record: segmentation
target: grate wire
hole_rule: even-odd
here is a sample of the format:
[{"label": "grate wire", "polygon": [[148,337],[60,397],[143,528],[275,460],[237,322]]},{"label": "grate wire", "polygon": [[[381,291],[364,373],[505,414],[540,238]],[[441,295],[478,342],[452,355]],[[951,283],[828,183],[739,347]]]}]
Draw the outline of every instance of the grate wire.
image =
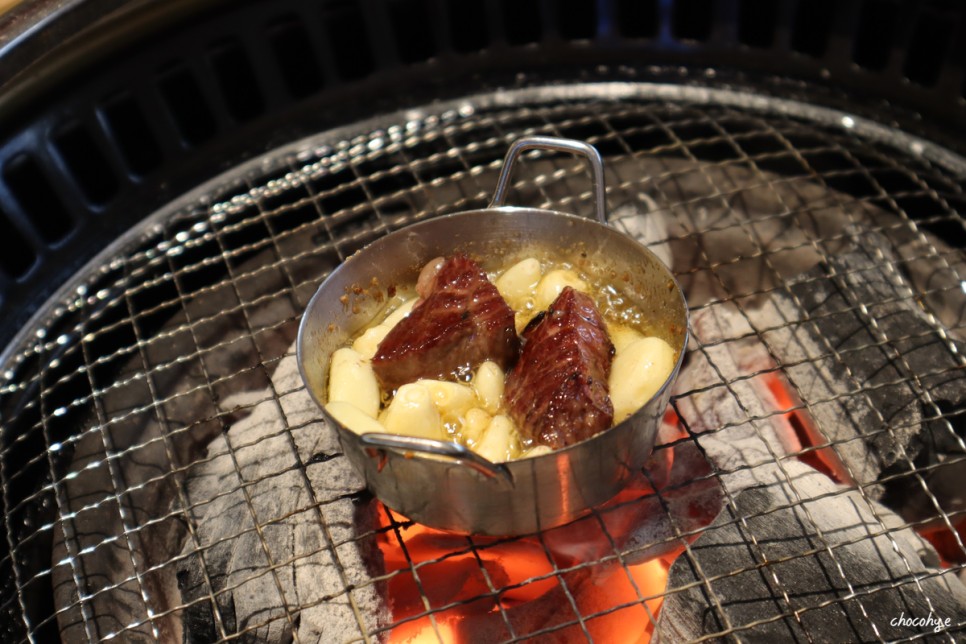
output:
[{"label": "grate wire", "polygon": [[[769,624],[788,622],[809,641],[819,641],[804,616],[831,607],[851,622],[858,614],[877,640],[887,641],[869,607],[883,591],[917,598],[935,611],[924,583],[957,575],[964,565],[919,573],[896,538],[900,532],[940,521],[966,559],[966,548],[956,530],[966,510],[947,510],[930,485],[930,476],[966,462],[966,455],[923,465],[899,443],[900,470],[868,480],[850,466],[848,451],[857,444],[912,428],[883,416],[873,397],[899,386],[923,406],[919,424],[933,422],[965,454],[956,424],[963,412],[944,410],[929,383],[966,368],[961,346],[964,322],[945,323],[932,298],[953,297],[966,272],[961,248],[941,248],[928,230],[957,228],[965,238],[962,178],[927,159],[899,155],[852,133],[783,115],[754,113],[733,107],[598,98],[443,112],[334,140],[284,158],[274,176],[250,176],[153,225],[82,281],[5,363],[0,412],[12,422],[0,449],[6,540],[2,561],[13,568],[15,593],[0,600],[21,613],[25,641],[39,641],[75,618],[89,641],[164,634],[171,619],[208,604],[218,641],[249,637],[278,622],[299,642],[300,612],[345,596],[362,642],[389,637],[404,623],[427,617],[436,640],[447,641],[442,624],[456,609],[489,599],[511,642],[567,632],[593,642],[594,621],[640,605],[654,623],[658,621],[648,602],[701,588],[720,627],[697,639],[742,638]],[[612,210],[636,202],[639,194],[687,216],[690,230],[648,240],[651,247],[696,243],[701,253],[691,266],[674,266],[679,279],[709,275],[719,294],[691,306],[694,313],[734,306],[747,330],[706,339],[693,334],[689,360],[703,359],[713,377],[708,384],[679,392],[672,401],[687,435],[660,450],[690,445],[702,454],[711,471],[682,485],[717,482],[729,516],[701,529],[680,526],[665,488],[652,492],[673,530],[664,540],[629,547],[596,509],[592,516],[607,546],[596,560],[561,566],[544,535],[534,535],[552,568],[549,573],[501,587],[484,564],[497,546],[467,538],[460,548],[425,561],[412,558],[404,535],[409,524],[389,512],[389,527],[340,538],[328,522],[327,509],[344,500],[318,491],[297,441],[314,423],[290,420],[282,400],[300,390],[278,388],[272,376],[291,355],[278,338],[290,338],[307,299],[329,271],[368,241],[415,221],[484,204],[509,142],[532,133],[575,136],[600,147],[608,164],[608,203]],[[833,451],[874,522],[861,538],[830,539],[809,504],[843,495],[845,488],[817,496],[802,496],[787,464],[819,449]],[[792,498],[752,517],[742,513],[728,479],[763,463],[721,469],[702,444],[702,436],[725,436],[746,426],[755,429]],[[581,162],[530,154],[511,187],[519,203],[589,213],[592,199]],[[698,579],[649,596],[635,583],[630,562],[637,554],[663,544],[679,546]],[[523,633],[502,598],[516,588],[549,580],[559,588],[573,616]],[[486,589],[471,596],[434,606],[419,571],[469,554]],[[732,526],[745,536],[755,563],[722,575],[706,573],[692,543],[703,535]],[[396,623],[385,614],[377,625],[369,621],[356,593],[380,590],[402,575],[412,575],[424,612]],[[751,621],[735,622],[717,583],[748,571],[761,575],[773,594],[774,612]],[[568,578],[617,565],[633,590],[634,601],[584,612]],[[855,585],[841,559],[850,546],[886,538],[904,567],[875,584]],[[825,259],[837,244],[854,244],[876,268],[840,269],[827,263],[825,273],[790,280],[773,261],[785,253],[808,250]],[[804,517],[808,549],[775,558],[751,529],[750,520],[789,509]],[[354,582],[341,553],[381,536],[391,537],[406,556],[406,568]],[[831,599],[802,603],[780,571],[783,563],[823,556],[832,564],[826,574],[842,582]],[[286,587],[288,571],[324,552],[333,560],[342,590],[305,602]],[[216,551],[254,534],[267,565],[220,587],[210,567]],[[221,608],[235,593],[267,575],[277,595],[278,613],[237,625]],[[770,422],[793,412],[808,413],[825,439],[820,444],[779,453],[763,435]],[[875,497],[880,486],[909,479],[930,503],[926,517],[887,522]],[[828,236],[803,228],[804,240],[778,244],[761,236],[762,225],[790,226],[820,207],[846,213],[847,226]],[[723,390],[741,416],[706,432],[689,425],[681,404]],[[210,542],[201,537],[198,516],[236,492],[243,496],[248,523]],[[193,600],[163,604],[151,585],[193,558],[200,562],[203,592]],[[770,374],[783,376],[798,398],[792,406],[758,413],[744,402],[743,388]],[[310,514],[318,524],[319,542],[314,551],[276,554],[267,532]],[[292,473],[309,494],[307,503],[265,516],[252,494]],[[228,458],[238,480],[235,488],[194,500],[187,482],[194,472]],[[703,209],[724,208],[749,194],[770,196],[778,209],[701,228]],[[717,352],[750,341],[763,347],[772,364],[731,376],[716,363]],[[76,599],[44,615],[30,605],[28,589],[58,578],[74,585]],[[279,430],[239,443],[227,428],[268,403],[280,419]],[[246,453],[282,440],[292,465],[247,479]],[[819,327],[845,313],[861,320],[871,339],[844,347],[834,346]],[[929,328],[896,334],[883,328],[878,314],[889,306],[918,306]],[[917,371],[902,349],[938,339],[957,365]],[[153,562],[142,553],[155,531],[177,523],[188,549]],[[800,316],[762,325],[747,308],[754,297],[791,300]],[[897,377],[869,383],[852,368],[852,359],[874,349],[897,368]],[[141,617],[105,631],[101,605],[133,591]],[[873,302],[855,301],[847,284],[879,270],[896,294]],[[795,290],[830,283],[842,296],[845,306],[813,314]],[[709,234],[740,234],[752,252],[717,261],[699,241]],[[831,363],[844,375],[844,383],[827,382],[828,395],[813,395],[795,370]],[[184,453],[183,444],[210,425],[223,427],[227,454]],[[89,568],[108,552],[122,553],[128,573],[92,588]],[[750,260],[762,263],[769,283],[732,291],[728,275]],[[787,360],[772,335],[802,330],[821,345]],[[937,283],[914,289],[900,273],[919,262],[938,263]],[[111,511],[118,530],[92,542],[76,525]],[[917,251],[888,255],[866,240],[911,233]],[[89,499],[70,498],[79,482],[96,471],[105,471],[109,488]],[[818,410],[837,405],[839,417],[857,428],[854,437],[833,437]],[[117,446],[114,435],[146,421],[163,429],[142,441]],[[151,451],[162,455],[156,473],[129,481],[129,464]],[[147,514],[137,500],[158,487],[171,488],[170,507]],[[100,456],[78,471],[69,457],[92,440],[100,440]],[[52,498],[45,522],[21,527],[15,520]],[[232,392],[256,385],[263,393],[224,409]],[[876,414],[877,428],[868,429],[852,406],[859,399]],[[874,206],[896,217],[872,223],[854,213]],[[911,214],[904,205],[911,199],[926,199],[938,207]],[[68,557],[52,561],[47,543],[59,539]],[[822,188],[822,204],[810,203],[802,183]],[[199,396],[207,401],[194,415],[179,412]],[[228,372],[218,361],[239,355],[237,368]],[[171,384],[178,370],[194,373],[188,382]],[[903,179],[902,188],[888,188],[883,176]],[[839,187],[849,182],[865,187],[852,195]],[[706,189],[695,194],[695,177],[701,177]],[[831,169],[815,163],[834,158]],[[785,201],[791,192],[802,206]]]}]

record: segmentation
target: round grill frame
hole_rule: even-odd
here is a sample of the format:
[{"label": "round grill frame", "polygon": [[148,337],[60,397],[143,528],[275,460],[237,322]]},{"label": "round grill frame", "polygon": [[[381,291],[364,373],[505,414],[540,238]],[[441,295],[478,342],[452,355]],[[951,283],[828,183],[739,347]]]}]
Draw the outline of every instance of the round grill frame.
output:
[{"label": "round grill frame", "polygon": [[[374,225],[363,228],[355,233],[332,238],[333,261],[338,261],[366,240],[386,229],[397,227],[409,222],[413,218],[379,210],[397,202],[402,194],[404,203],[416,190],[429,192],[446,182],[442,179],[424,179],[420,172],[432,172],[435,163],[455,159],[464,164],[464,169],[455,171],[475,181],[480,190],[448,203],[420,210],[410,203],[419,213],[416,218],[465,209],[488,198],[490,189],[475,178],[497,168],[501,159],[500,152],[510,140],[522,133],[530,134],[548,129],[555,130],[563,124],[549,120],[555,109],[562,114],[570,107],[600,96],[606,105],[619,106],[624,101],[630,105],[628,112],[641,109],[635,101],[665,106],[672,111],[676,108],[686,111],[697,107],[696,112],[722,110],[746,116],[760,110],[769,116],[760,116],[763,123],[769,118],[776,118],[787,125],[807,121],[838,129],[840,136],[875,142],[911,153],[906,159],[921,164],[919,172],[932,171],[945,176],[951,190],[962,190],[961,182],[966,173],[966,162],[932,143],[900,134],[871,122],[842,113],[787,101],[778,103],[738,92],[674,86],[647,86],[628,84],[603,84],[541,89],[469,98],[452,104],[385,118],[319,136],[273,152],[264,160],[256,160],[219,179],[165,208],[119,241],[81,273],[77,280],[62,289],[48,309],[39,314],[10,347],[0,362],[4,370],[6,381],[0,389],[0,397],[10,400],[19,396],[30,396],[30,381],[22,376],[32,368],[30,360],[40,360],[40,365],[51,359],[59,359],[60,347],[71,346],[74,342],[88,343],[86,325],[97,318],[89,318],[74,336],[49,331],[38,335],[42,320],[52,313],[55,317],[90,308],[92,299],[95,303],[99,300],[98,293],[82,292],[84,272],[100,272],[103,278],[117,270],[118,264],[107,259],[117,257],[123,250],[157,237],[162,228],[182,218],[208,225],[184,227],[176,233],[165,233],[173,238],[155,246],[156,254],[142,253],[138,261],[167,263],[180,243],[185,248],[208,235],[219,236],[250,224],[250,220],[244,218],[219,229],[223,222],[231,222],[232,217],[255,208],[255,218],[269,219],[273,209],[263,207],[273,199],[301,186],[303,181],[322,175],[347,170],[355,172],[354,165],[368,158],[378,158],[383,155],[397,154],[408,161],[401,171],[391,168],[369,178],[355,173],[353,180],[371,202],[376,217]],[[571,187],[580,186],[581,166],[560,161],[553,174],[519,182],[516,187],[534,190],[545,203],[535,205],[566,210],[580,210],[589,207],[590,190]],[[289,236],[301,233],[317,224],[310,221],[278,234],[266,223],[268,237],[241,245],[238,249],[227,247],[221,239],[216,239],[222,260],[234,254],[241,256],[260,248],[273,248],[278,254],[274,267],[285,273],[291,287],[288,294],[296,303],[310,295],[322,274],[299,282],[288,273],[289,259],[283,258],[279,243]],[[24,501],[8,505],[11,491],[17,487],[18,472],[10,469],[18,465],[11,462],[11,446],[24,441],[25,432],[12,437],[6,431],[0,474],[3,480],[8,545],[16,549],[18,544],[10,525],[22,515]],[[445,147],[455,152],[451,155],[444,151],[427,157],[423,163],[409,158],[406,137],[432,131],[439,127],[438,135],[448,142]],[[670,146],[658,146],[650,151],[657,154],[677,149],[696,162],[698,158],[692,151],[694,146],[715,143],[715,137],[684,140],[674,132],[681,122],[663,123],[658,119],[654,126],[670,137]],[[451,136],[472,131],[471,125],[480,114],[486,114],[488,110],[495,110],[497,115],[489,126],[495,128],[496,135],[462,145],[452,145]],[[377,196],[370,192],[370,182],[390,177],[396,172],[412,172],[415,181],[409,187],[384,196]],[[743,138],[722,130],[717,142],[736,143],[736,163],[751,163],[753,167],[770,155],[742,155],[740,142]],[[533,108],[520,107],[516,113],[524,123],[531,116],[537,120],[521,129],[508,127],[513,119],[500,120],[499,110],[518,104],[531,104]],[[47,433],[47,419],[41,425],[27,430],[45,432],[46,450],[42,457],[48,459],[50,468],[56,470],[54,453],[62,449],[62,442],[54,441]],[[13,563],[9,555],[2,563],[12,568],[18,587],[16,597],[7,598],[7,611],[11,608],[10,602],[16,599],[22,610],[27,610],[20,577],[22,563]],[[731,624],[721,604],[712,606],[724,625],[724,630],[715,635],[739,635],[749,624]],[[596,616],[581,614],[564,581],[565,594],[576,615],[572,624],[589,636],[587,621]],[[913,477],[919,480],[937,510],[936,516],[951,526],[951,518],[941,509],[938,501],[930,492],[917,467],[910,461]],[[255,369],[269,372],[283,356],[264,356],[259,353]],[[775,620],[800,619],[799,611],[794,610],[785,597],[788,611],[763,619],[762,623]],[[490,154],[494,159],[482,165],[464,161],[456,151],[469,155]],[[940,217],[964,227],[961,213],[947,204],[947,210]],[[121,261],[127,279],[135,283],[144,273],[127,271],[136,254]],[[792,145],[789,152],[804,168],[809,169],[810,165],[803,151]],[[337,212],[324,215],[319,210],[326,233],[341,214]],[[933,186],[923,183],[916,172],[909,172],[912,178],[920,182],[920,191],[934,195],[938,194]],[[835,561],[835,547],[826,541],[816,551],[824,551]],[[845,365],[848,359],[829,345],[827,353]],[[705,576],[702,580],[712,598],[716,597],[712,584],[715,578]],[[880,522],[880,535],[888,538],[896,529]],[[141,350],[151,339],[137,335],[134,345]],[[836,174],[812,170],[813,178],[824,180]],[[856,488],[868,500],[865,489],[878,482],[865,481]],[[874,174],[859,163],[858,172],[875,181]],[[877,589],[853,592],[856,597],[874,596]],[[393,531],[397,534],[407,526],[392,518]],[[230,283],[244,276],[233,273],[230,262],[227,266]],[[418,568],[431,562],[411,562],[414,576],[418,579]],[[907,223],[916,229],[924,223],[906,215]],[[725,387],[737,398],[732,382],[722,376]],[[319,194],[311,195],[302,199],[306,203],[318,203]],[[924,579],[913,575],[913,579],[904,581],[906,585],[917,585]],[[894,194],[879,186],[889,199],[902,198],[902,193]],[[781,129],[771,129],[770,134],[787,141]],[[740,517],[734,498],[728,498],[728,506]],[[562,581],[567,570],[554,569],[554,576]],[[589,568],[601,562],[584,562],[575,569]],[[115,478],[114,483],[123,496],[125,484]],[[41,374],[40,390],[58,386],[56,382],[46,387]],[[332,141],[348,139],[342,146],[331,147]],[[939,419],[945,418],[944,412],[933,403]],[[619,560],[627,554],[616,549],[613,555]],[[297,316],[278,324],[292,324],[297,321]],[[491,587],[491,594],[498,596],[502,589]],[[114,294],[108,290],[103,300],[110,301]],[[130,293],[121,294],[131,307]],[[90,385],[96,393],[99,388],[92,378]],[[780,467],[784,457],[773,454]],[[261,525],[252,508],[256,529]],[[94,363],[85,355],[88,371]],[[255,327],[249,326],[248,333],[258,335]],[[365,626],[360,623],[361,636],[366,637]],[[763,185],[769,185],[769,179],[761,174]],[[611,183],[614,192],[625,187]],[[350,207],[346,220],[356,216]],[[872,316],[868,324],[874,328],[877,322]],[[102,417],[97,423],[102,428],[107,419]],[[292,614],[286,611],[284,619],[292,621]],[[880,337],[879,342],[889,345],[889,339]],[[765,553],[758,549],[763,562],[767,560]],[[525,634],[514,633],[510,627],[511,636],[521,637]],[[933,248],[935,257],[942,257],[942,253]],[[260,178],[258,186],[252,184],[256,176]],[[195,346],[199,354],[205,352],[201,346]],[[561,185],[566,188],[561,198],[559,190]],[[943,336],[943,341],[952,345],[952,340]],[[433,615],[448,607],[428,612]],[[41,393],[39,399],[42,406],[45,393]],[[39,495],[31,494],[27,498],[39,499]],[[38,526],[37,530],[47,530],[49,526]],[[706,351],[707,347],[699,346],[698,351]],[[48,419],[57,415],[55,408]],[[593,114],[583,117],[593,121]],[[138,324],[132,324],[133,328],[137,334]],[[928,400],[929,392],[923,391],[924,397]],[[827,136],[832,137],[831,130],[826,130]],[[209,389],[217,383],[208,382]],[[597,514],[594,519],[604,523]],[[234,194],[234,199],[222,197]],[[244,308],[244,298],[238,294]],[[289,392],[274,392],[282,396]],[[843,150],[841,139],[837,145]],[[71,558],[81,556],[73,552]],[[550,131],[559,135],[566,132]],[[638,597],[642,602],[649,597]],[[56,485],[47,492],[56,491]],[[590,143],[600,143],[591,138]],[[142,596],[147,597],[141,586]],[[964,365],[960,356],[960,368]],[[745,521],[746,517],[734,521]],[[953,574],[947,571],[939,574]]]}]

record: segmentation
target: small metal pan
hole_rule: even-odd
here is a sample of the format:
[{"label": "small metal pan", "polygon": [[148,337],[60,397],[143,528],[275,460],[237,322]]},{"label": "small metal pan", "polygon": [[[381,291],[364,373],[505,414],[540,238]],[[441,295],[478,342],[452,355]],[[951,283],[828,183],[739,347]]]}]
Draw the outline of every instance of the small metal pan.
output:
[{"label": "small metal pan", "polygon": [[[298,333],[297,356],[305,385],[338,435],[345,453],[375,496],[406,517],[429,526],[458,532],[501,536],[526,534],[570,522],[615,495],[644,464],[650,452],[687,344],[688,312],[684,296],[669,269],[647,248],[606,224],[603,161],[595,148],[583,142],[546,137],[522,138],[510,147],[490,207],[443,216],[403,228],[376,241],[350,257],[322,283],[305,311]],[[651,321],[651,332],[667,340],[678,356],[673,370],[657,393],[634,414],[614,426],[582,442],[540,456],[502,463],[492,463],[459,444],[390,434],[356,434],[325,412],[330,356],[360,332],[382,311],[389,293],[414,286],[420,270],[431,258],[466,253],[491,270],[527,256],[553,256],[606,279]],[[583,154],[591,163],[597,221],[549,210],[504,206],[513,165],[522,153],[533,148]]]}]

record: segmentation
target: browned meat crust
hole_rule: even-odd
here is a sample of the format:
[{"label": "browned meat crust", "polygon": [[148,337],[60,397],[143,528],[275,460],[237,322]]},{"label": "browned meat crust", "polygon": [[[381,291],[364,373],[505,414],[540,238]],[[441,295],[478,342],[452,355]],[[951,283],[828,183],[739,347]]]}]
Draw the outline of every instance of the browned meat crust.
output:
[{"label": "browned meat crust", "polygon": [[424,298],[409,315],[396,325],[380,344],[372,362],[378,380],[384,391],[392,391],[404,384],[423,378],[452,379],[454,375],[474,367],[486,360],[492,360],[505,369],[513,365],[519,353],[520,341],[515,332],[514,313],[477,263],[462,255],[445,259],[433,273],[420,276],[420,291]]},{"label": "browned meat crust", "polygon": [[614,350],[599,312],[589,296],[567,287],[560,294],[542,318],[531,323],[524,332],[525,343],[518,364],[508,376],[505,391],[505,399],[509,413],[523,436],[554,449],[576,443],[609,428],[613,420],[613,409],[607,385]]}]

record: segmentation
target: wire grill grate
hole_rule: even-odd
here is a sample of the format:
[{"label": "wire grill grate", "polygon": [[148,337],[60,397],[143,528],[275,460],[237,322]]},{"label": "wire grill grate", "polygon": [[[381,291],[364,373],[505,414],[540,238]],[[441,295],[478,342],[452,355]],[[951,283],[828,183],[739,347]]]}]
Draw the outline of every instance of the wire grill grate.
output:
[{"label": "wire grill grate", "polygon": [[[602,641],[608,618],[639,610],[652,622],[690,597],[701,596],[709,611],[694,639],[752,636],[763,628],[817,642],[827,634],[817,622],[833,610],[847,637],[882,641],[936,636],[930,629],[896,634],[876,605],[890,602],[949,620],[946,639],[966,625],[964,604],[934,604],[936,586],[960,583],[966,554],[959,531],[966,523],[966,508],[945,495],[950,479],[962,482],[966,464],[962,387],[966,268],[963,180],[950,168],[859,136],[849,128],[727,106],[599,96],[545,102],[523,98],[493,108],[475,104],[324,141],[275,159],[277,173],[235,175],[199,201],[155,219],[83,275],[7,357],[0,401],[4,425],[0,462],[5,520],[0,601],[8,622],[5,640],[173,638],[184,628],[199,630],[185,641],[306,637],[310,616],[339,608],[346,640],[391,638],[427,619],[428,634],[443,642],[455,636],[453,616],[485,603],[496,639],[521,642],[541,635]],[[685,480],[659,481],[579,522],[597,548],[585,558],[564,558],[555,534],[496,541],[465,537],[446,541],[452,548],[422,559],[406,535],[418,529],[362,493],[315,417],[299,407],[301,384],[284,376],[300,312],[321,280],[344,258],[381,234],[427,217],[485,206],[508,142],[534,132],[584,139],[601,149],[608,166],[608,203],[615,224],[667,256],[686,289],[696,319],[684,381],[672,402],[682,433],[655,451],[656,461],[688,453],[701,467]],[[569,159],[534,157],[514,187],[517,203],[588,214],[592,204],[583,166]],[[508,582],[493,568],[494,554],[508,545],[529,547],[546,560],[535,575]],[[704,485],[722,490],[722,515],[699,526],[682,515],[677,499]],[[848,486],[809,487],[799,464],[808,454],[831,454],[848,476]],[[633,574],[636,561],[680,550],[669,587],[650,593]],[[782,447],[772,437],[774,424],[793,413],[807,414],[820,433],[818,443]],[[587,608],[586,580],[616,569],[631,593],[616,604]],[[474,568],[481,581],[473,594],[443,597],[436,588],[440,567],[458,563]],[[511,600],[516,593],[550,583],[559,615],[539,623]],[[723,570],[703,552],[705,541],[735,533],[748,549],[744,564]],[[751,617],[736,607],[734,585],[751,573],[771,592],[767,609]],[[615,529],[615,517],[653,507],[668,530],[646,538]],[[766,471],[786,499],[766,506],[750,505],[743,480]],[[799,521],[799,549],[782,553],[762,530],[761,521]],[[402,617],[377,601],[410,576],[417,591],[414,610]],[[943,530],[952,543],[941,555],[910,551],[910,530]],[[794,574],[810,560],[825,571],[831,594],[808,598]],[[715,441],[755,440],[765,451],[737,461],[714,453]],[[759,384],[772,375],[786,383],[792,403],[762,407]],[[885,550],[877,579],[858,573],[851,558],[865,547]],[[853,503],[862,525],[830,524],[822,503]],[[394,542],[405,558],[396,570],[379,569],[379,546]],[[331,573],[332,584],[299,585],[299,574],[315,566]],[[225,552],[250,549],[245,565],[228,570]],[[234,524],[212,532],[209,513],[228,511]],[[272,420],[244,435],[234,430],[252,419]],[[730,411],[709,418],[706,396]],[[282,489],[294,489],[292,504],[271,502]],[[265,606],[244,604],[256,590]],[[853,324],[846,337],[829,332]]]}]

